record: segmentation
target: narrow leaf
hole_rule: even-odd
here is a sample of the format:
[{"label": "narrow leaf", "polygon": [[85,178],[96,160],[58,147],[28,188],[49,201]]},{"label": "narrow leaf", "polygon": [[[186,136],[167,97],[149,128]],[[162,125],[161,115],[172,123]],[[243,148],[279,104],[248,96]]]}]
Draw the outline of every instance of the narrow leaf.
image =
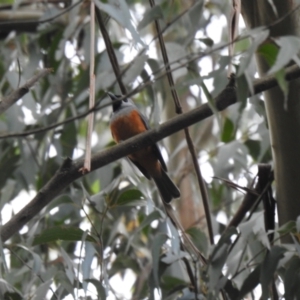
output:
[{"label": "narrow leaf", "polygon": [[[63,227],[59,226],[44,230],[42,233],[35,237],[34,242],[33,240],[33,245],[43,244],[56,241],[58,240],[73,241],[82,241],[82,237],[85,233],[82,229],[73,227]],[[86,240],[87,241],[96,243],[96,241],[91,235],[87,235]]]},{"label": "narrow leaf", "polygon": [[106,290],[103,286],[101,282],[95,279],[86,279],[85,281],[89,283],[91,283],[96,287],[98,295],[98,299],[106,299]]},{"label": "narrow leaf", "polygon": [[284,287],[285,293],[284,295],[285,299],[297,299],[296,295],[297,291],[299,293],[300,288],[299,284],[300,264],[300,260],[298,256],[293,256],[287,264],[286,270],[283,279],[284,277]]},{"label": "narrow leaf", "polygon": [[259,284],[260,266],[259,264],[249,275],[244,281],[240,290],[239,297],[237,298],[241,299],[245,296],[250,292],[254,290],[255,287]]},{"label": "narrow leaf", "polygon": [[155,285],[157,288],[159,285],[159,277],[160,279],[159,272],[159,265],[161,249],[162,245],[167,241],[168,237],[164,234],[158,234],[154,239],[152,247],[152,251],[153,267],[153,273]]},{"label": "narrow leaf", "polygon": [[157,5],[156,5],[145,11],[143,19],[142,19],[138,25],[138,30],[140,30],[147,26],[149,24],[153,21],[154,21],[163,17],[163,13],[161,7]]},{"label": "narrow leaf", "polygon": [[244,144],[246,145],[248,149],[250,154],[254,160],[257,160],[260,154],[261,146],[261,145],[260,141],[251,139],[247,139]]},{"label": "narrow leaf", "polygon": [[228,118],[226,118],[224,123],[222,132],[221,139],[223,142],[227,143],[233,140],[234,138],[234,125],[232,121]]},{"label": "narrow leaf", "polygon": [[269,289],[268,287],[273,277],[280,259],[283,258],[283,254],[287,251],[282,247],[278,246],[274,246],[267,254],[264,261],[263,262],[261,268],[260,276],[260,280],[262,287],[262,299],[268,299],[269,293]]},{"label": "narrow leaf", "polygon": [[194,227],[187,229],[186,232],[191,238],[193,242],[200,252],[206,255],[208,248],[208,242],[205,233],[198,228]]},{"label": "narrow leaf", "polygon": [[133,203],[131,202],[135,202],[135,204],[137,200],[141,200],[145,198],[144,197],[142,193],[139,190],[133,189],[132,190],[128,190],[122,193],[117,200],[117,201],[116,205],[120,206],[125,205],[129,205]]},{"label": "narrow leaf", "polygon": [[300,40],[298,37],[294,36],[284,36],[277,39],[276,38],[276,42],[280,47],[279,52],[277,56],[275,64],[272,67],[268,72],[269,74],[274,73],[284,68],[293,58],[295,56],[298,54],[300,47]]}]

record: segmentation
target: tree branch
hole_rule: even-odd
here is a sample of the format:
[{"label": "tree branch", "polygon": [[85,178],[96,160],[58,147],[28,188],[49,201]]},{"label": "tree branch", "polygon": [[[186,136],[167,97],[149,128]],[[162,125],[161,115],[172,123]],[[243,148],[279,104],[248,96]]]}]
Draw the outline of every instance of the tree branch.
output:
[{"label": "tree branch", "polygon": [[[204,104],[199,107],[192,110],[184,114],[178,116],[164,123],[160,126],[127,140],[120,144],[93,155],[92,159],[91,170],[95,170],[102,167],[144,147],[149,146],[170,135],[207,118],[214,114],[208,104]],[[73,162],[70,158],[67,158],[61,167],[52,178],[37,194],[30,203],[26,206],[1,228],[1,237],[3,242],[7,241],[11,236],[17,232],[30,220],[37,214],[66,188],[70,184],[84,175],[79,171],[83,164],[83,158]],[[237,102],[237,97],[235,88],[231,86],[227,86],[215,99],[216,107],[219,112],[231,105]],[[259,93],[277,86],[277,80],[272,76],[268,76],[262,79],[255,80],[254,85],[255,94]],[[298,66],[293,66],[286,69],[286,79],[289,81],[300,77],[300,70]]]},{"label": "tree branch", "polygon": [[[28,20],[27,20],[23,17],[16,19],[7,21],[3,21],[3,17],[0,23],[1,30],[0,35],[0,39],[4,39],[7,35],[10,32],[14,30],[18,32],[35,32],[39,24],[48,23],[55,20],[56,19],[65,14],[71,10],[76,6],[83,2],[83,0],[79,0],[79,1],[71,5],[62,11],[55,15],[51,17],[45,19],[37,17],[35,18],[33,17]],[[20,3],[20,7],[21,6],[26,3]],[[47,1],[48,4],[51,1]],[[1,8],[4,9],[3,5]]]},{"label": "tree branch", "polygon": [[0,103],[0,115],[5,111],[11,106],[14,104],[27,93],[28,93],[30,88],[40,79],[44,77],[51,72],[52,72],[52,69],[42,69],[22,86],[20,87],[9,95],[4,97]]},{"label": "tree branch", "polygon": [[124,84],[120,75],[121,74],[118,62],[112,43],[109,35],[106,29],[101,13],[100,8],[96,7],[95,6],[96,16],[98,23],[106,48],[113,70],[115,74],[116,79],[119,85],[121,91],[123,95],[127,94],[126,88]]}]

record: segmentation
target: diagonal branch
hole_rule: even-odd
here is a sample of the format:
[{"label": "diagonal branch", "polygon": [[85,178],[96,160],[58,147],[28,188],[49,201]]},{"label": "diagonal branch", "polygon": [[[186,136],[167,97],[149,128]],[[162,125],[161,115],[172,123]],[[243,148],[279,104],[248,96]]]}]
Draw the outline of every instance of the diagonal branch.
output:
[{"label": "diagonal branch", "polygon": [[[204,104],[199,107],[176,117],[164,123],[160,126],[138,135],[119,144],[94,155],[92,158],[91,170],[95,170],[126,156],[135,151],[148,146],[170,135],[207,118],[214,114],[208,104]],[[83,164],[83,158],[73,162],[69,157],[50,180],[37,194],[30,203],[26,206],[1,228],[1,237],[4,243],[18,231],[66,188],[70,184],[84,175],[79,171]],[[237,102],[236,90],[228,85],[215,100],[217,110],[221,111],[225,109],[229,106]],[[268,76],[262,79],[259,79],[254,82],[254,88],[255,94],[268,90],[278,85],[276,79],[272,76]],[[289,81],[300,77],[300,70],[298,66],[293,66],[286,69],[286,79]]]},{"label": "diagonal branch", "polygon": [[38,72],[38,73],[28,80],[25,84],[14,91],[9,95],[4,97],[0,103],[0,115],[19,100],[21,98],[26,94],[28,93],[30,88],[40,79],[52,72],[52,69],[43,69]]},{"label": "diagonal branch", "polygon": [[119,85],[121,91],[123,95],[127,94],[126,88],[122,80],[121,75],[121,74],[117,58],[115,54],[113,46],[106,28],[103,19],[100,9],[97,7],[95,7],[96,12],[96,16],[98,23],[106,48],[111,64],[115,74],[116,79]]}]

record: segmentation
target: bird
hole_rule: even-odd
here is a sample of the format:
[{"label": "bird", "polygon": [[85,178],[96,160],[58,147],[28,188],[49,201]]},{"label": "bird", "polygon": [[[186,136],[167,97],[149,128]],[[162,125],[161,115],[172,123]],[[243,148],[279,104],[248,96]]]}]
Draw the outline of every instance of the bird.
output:
[{"label": "bird", "polygon": [[[180,198],[180,192],[178,188],[170,178],[167,173],[167,167],[157,144],[154,144],[141,149],[127,156],[130,160],[141,172],[149,180],[153,179],[157,187],[161,197],[165,204],[169,204],[173,198]],[[109,97],[111,98],[113,111],[111,115],[110,124],[110,128],[112,136],[116,143],[119,143],[136,135],[149,130],[149,123],[147,119],[132,102],[120,95],[116,95],[112,93],[108,92]]]}]

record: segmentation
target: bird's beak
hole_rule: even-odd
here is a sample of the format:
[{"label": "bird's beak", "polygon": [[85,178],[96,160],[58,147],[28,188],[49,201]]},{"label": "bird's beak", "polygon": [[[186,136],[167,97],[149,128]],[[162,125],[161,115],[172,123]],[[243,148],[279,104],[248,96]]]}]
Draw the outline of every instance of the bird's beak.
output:
[{"label": "bird's beak", "polygon": [[117,100],[116,96],[112,93],[111,92],[107,92],[107,93],[111,99],[112,100]]}]

